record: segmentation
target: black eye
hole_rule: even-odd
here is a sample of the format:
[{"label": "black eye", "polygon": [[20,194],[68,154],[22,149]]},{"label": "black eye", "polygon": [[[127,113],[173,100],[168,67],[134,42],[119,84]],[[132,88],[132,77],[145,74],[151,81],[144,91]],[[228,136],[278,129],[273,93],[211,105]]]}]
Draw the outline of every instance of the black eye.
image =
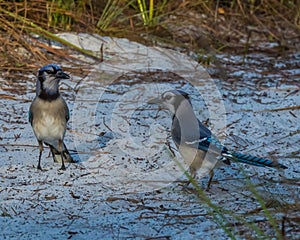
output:
[{"label": "black eye", "polygon": [[173,97],[170,95],[168,95],[164,97],[165,100],[169,100]]},{"label": "black eye", "polygon": [[52,72],[53,71],[49,70],[44,71],[49,74],[52,74]]}]

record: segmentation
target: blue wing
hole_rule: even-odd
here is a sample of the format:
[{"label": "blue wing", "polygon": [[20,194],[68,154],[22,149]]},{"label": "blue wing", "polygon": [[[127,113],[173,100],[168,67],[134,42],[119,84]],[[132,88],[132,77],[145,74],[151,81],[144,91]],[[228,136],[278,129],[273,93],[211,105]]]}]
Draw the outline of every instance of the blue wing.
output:
[{"label": "blue wing", "polygon": [[[227,164],[230,164],[230,160],[257,166],[264,167],[270,167],[286,169],[287,167],[275,161],[269,159],[257,157],[241,153],[229,151],[226,147],[222,145],[218,139],[212,134],[210,130],[197,120],[198,121],[190,121],[191,126],[186,128],[185,132],[183,131],[177,118],[174,118],[172,128],[172,137],[177,146],[179,146],[183,144],[188,145],[192,148],[196,148],[202,151],[216,153],[219,157],[217,158]],[[195,129],[199,129],[199,133],[195,135]]]},{"label": "blue wing", "polygon": [[205,151],[209,151],[208,150],[215,152],[219,154],[224,154],[228,153],[228,152],[227,148],[220,143],[220,141],[213,136],[207,136],[209,137],[200,138],[199,140],[198,149]]},{"label": "blue wing", "polygon": [[[197,148],[204,151],[208,151],[208,150],[216,152],[219,154],[224,153],[222,152],[227,153],[228,150],[224,147],[216,137],[214,137],[210,130],[202,124],[199,120],[195,119],[195,122],[191,121],[191,125],[195,125],[187,127],[185,133],[182,128],[178,119],[174,117],[173,121],[172,130],[172,137],[174,141],[177,145],[184,144],[190,145],[192,147]],[[199,133],[195,132],[195,129],[198,129]]]},{"label": "blue wing", "polygon": [[33,118],[33,114],[31,110],[31,106],[28,112],[28,119],[31,125],[32,125]]},{"label": "blue wing", "polygon": [[65,117],[67,122],[68,122],[70,118],[70,114],[69,109],[65,101],[62,102],[64,102],[65,114],[66,114]]}]

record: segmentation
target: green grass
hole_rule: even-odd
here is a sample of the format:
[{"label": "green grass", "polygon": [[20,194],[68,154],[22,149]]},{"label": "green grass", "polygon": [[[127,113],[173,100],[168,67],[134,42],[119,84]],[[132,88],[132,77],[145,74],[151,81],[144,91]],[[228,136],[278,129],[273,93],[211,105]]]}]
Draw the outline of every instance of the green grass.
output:
[{"label": "green grass", "polygon": [[136,3],[131,5],[136,9],[136,10],[140,12],[140,15],[143,21],[144,25],[149,27],[153,27],[159,24],[159,18],[165,14],[165,6],[167,5],[167,1],[166,0],[160,1],[155,5],[153,0],[145,1],[147,0],[136,0]]},{"label": "green grass", "polygon": [[103,31],[107,30],[107,29],[112,22],[119,17],[124,10],[125,9],[130,5],[132,1],[128,1],[125,5],[120,4],[120,1],[118,0],[108,0],[98,21],[97,22],[96,27],[101,30]]},{"label": "green grass", "polygon": [[67,30],[71,29],[72,22],[72,18],[68,13],[74,11],[74,4],[75,4],[73,0],[67,0],[63,1],[61,0],[57,1],[53,0],[49,3],[47,3],[47,16],[49,25],[55,28],[58,27],[62,27]]}]

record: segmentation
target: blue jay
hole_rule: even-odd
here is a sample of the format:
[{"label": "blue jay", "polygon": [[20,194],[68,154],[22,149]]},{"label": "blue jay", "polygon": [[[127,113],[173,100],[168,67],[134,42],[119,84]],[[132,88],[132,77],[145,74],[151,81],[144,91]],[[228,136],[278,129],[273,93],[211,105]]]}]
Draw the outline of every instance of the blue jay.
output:
[{"label": "blue jay", "polygon": [[69,75],[62,71],[60,67],[54,64],[50,64],[42,67],[37,73],[36,92],[36,96],[31,105],[29,111],[29,120],[39,144],[39,156],[37,169],[42,170],[41,165],[41,158],[43,150],[43,143],[49,146],[53,158],[55,162],[61,162],[61,170],[66,170],[64,162],[74,162],[63,141],[66,130],[66,126],[69,119],[69,109],[64,99],[60,96],[59,89],[59,83],[61,79],[70,79]]},{"label": "blue jay", "polygon": [[267,159],[244,154],[238,152],[230,151],[224,146],[219,141],[211,132],[208,128],[203,125],[197,118],[193,110],[189,96],[186,92],[179,90],[171,90],[163,93],[160,98],[151,99],[148,103],[151,104],[157,104],[166,107],[173,115],[172,119],[171,134],[173,140],[183,158],[189,165],[189,170],[192,177],[195,177],[197,172],[200,168],[208,170],[210,177],[208,184],[209,188],[213,175],[213,168],[217,162],[222,162],[230,165],[230,160],[262,167],[269,167],[286,169],[287,167],[274,161]]}]

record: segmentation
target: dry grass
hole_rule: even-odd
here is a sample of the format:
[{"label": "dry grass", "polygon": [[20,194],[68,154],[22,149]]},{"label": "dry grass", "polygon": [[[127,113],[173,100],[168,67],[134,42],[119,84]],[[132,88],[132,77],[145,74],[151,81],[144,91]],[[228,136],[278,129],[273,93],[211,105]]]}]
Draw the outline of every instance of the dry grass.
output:
[{"label": "dry grass", "polygon": [[72,31],[95,32],[100,34],[127,37],[133,40],[150,43],[157,42],[170,46],[175,46],[201,53],[226,49],[243,50],[259,49],[259,43],[263,41],[270,41],[277,42],[280,51],[295,48],[299,37],[300,1],[267,0],[253,1],[242,1],[238,0],[226,1],[161,1],[156,3],[147,16],[151,16],[151,28],[143,20],[143,16],[136,1],[89,1],[85,0],[79,1],[50,1],[35,0],[31,1],[0,1],[0,41],[4,44],[0,47],[1,59],[1,69],[8,70],[13,69],[26,70],[37,64],[46,63],[50,59],[65,59],[69,57],[67,51],[60,51],[51,47],[45,42],[37,41],[33,34],[38,34],[49,39],[53,39],[53,33],[63,31]]}]

